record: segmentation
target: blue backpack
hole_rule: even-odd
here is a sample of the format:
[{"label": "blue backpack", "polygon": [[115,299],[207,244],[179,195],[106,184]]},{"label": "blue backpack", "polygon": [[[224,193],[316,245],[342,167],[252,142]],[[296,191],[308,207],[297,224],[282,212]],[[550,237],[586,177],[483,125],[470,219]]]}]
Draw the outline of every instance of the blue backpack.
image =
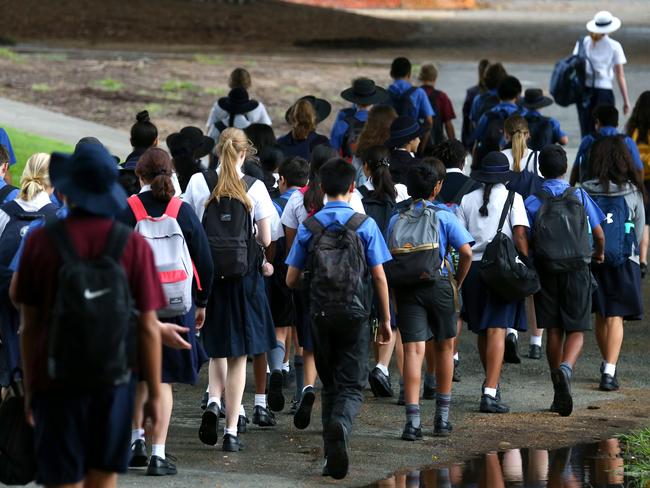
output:
[{"label": "blue backpack", "polygon": [[629,217],[629,209],[624,196],[616,196],[596,195],[593,199],[606,216],[602,224],[601,223],[605,236],[605,264],[611,267],[616,267],[625,263],[628,258],[632,255],[633,250],[637,243],[634,226]]},{"label": "blue backpack", "polygon": [[417,121],[418,119],[418,115],[417,110],[410,96],[417,90],[417,87],[413,86],[404,92],[399,94],[389,91],[391,99],[391,104],[399,116],[408,116]]},{"label": "blue backpack", "polygon": [[566,107],[573,104],[582,103],[588,92],[586,84],[586,65],[591,62],[584,52],[584,39],[578,40],[578,53],[565,58],[557,62],[554,68],[550,82],[550,92],[557,104],[561,106]]}]

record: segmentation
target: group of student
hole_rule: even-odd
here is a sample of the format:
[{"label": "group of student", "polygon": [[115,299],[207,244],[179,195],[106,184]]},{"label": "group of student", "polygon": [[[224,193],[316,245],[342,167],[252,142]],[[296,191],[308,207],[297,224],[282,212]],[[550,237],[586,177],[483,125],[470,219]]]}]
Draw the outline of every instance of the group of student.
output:
[{"label": "group of student", "polygon": [[[464,321],[475,335],[484,375],[478,410],[487,413],[508,413],[499,382],[503,362],[520,362],[517,334],[531,328],[530,358],[541,358],[542,331],[547,330],[546,352],[555,396],[550,411],[569,416],[573,408],[571,380],[593,312],[602,359],[599,389],[611,392],[619,388],[617,370],[625,320],[642,319],[641,278],[647,266],[647,198],[650,157],[650,95],[642,94],[627,125],[629,136],[617,134],[618,114],[613,105],[598,105],[593,112],[596,132],[583,138],[569,185],[564,179],[569,166],[562,144],[569,142],[556,121],[541,116],[537,110],[553,102],[538,89],[526,89],[499,64],[480,63],[481,83],[468,91],[469,117],[461,141],[454,139],[452,102],[435,85],[437,73],[433,64],[421,67],[422,88],[411,85],[411,63],[399,57],[391,65],[392,85],[386,90],[364,77],[340,94],[353,105],[339,112],[329,138],[315,131],[332,110],[328,102],[313,96],[301,97],[286,113],[291,132],[276,138],[263,104],[249,98],[250,75],[240,67],[231,73],[229,95],[218,100],[210,114],[205,135],[198,127],[186,127],[166,138],[169,153],[159,147],[158,129],[142,111],[131,129],[132,152],[121,165],[95,137],[81,138],[73,154],[36,154],[27,161],[18,189],[5,182],[13,150],[0,146],[0,263],[2,267],[2,386],[9,387],[19,366],[24,374],[26,415],[35,428],[39,484],[115,486],[115,474],[129,467],[146,467],[148,475],[176,475],[177,469],[165,448],[173,406],[172,383],[196,384],[200,366],[209,360],[209,383],[203,398],[199,439],[216,446],[223,421],[223,451],[240,452],[249,419],[243,405],[247,358],[252,358],[255,384],[252,424],[272,428],[285,405],[285,387],[296,386],[289,409],[297,429],[308,428],[320,378],[325,475],[343,479],[349,468],[348,440],[368,383],[376,397],[394,396],[389,367],[394,352],[399,373],[398,403],[406,410],[402,438],[411,442],[424,437],[419,398],[435,399],[434,436],[449,436],[453,429],[449,415],[453,381],[460,381],[457,341]],[[508,289],[492,278],[509,254]],[[463,172],[468,150],[474,153],[469,177]],[[148,419],[151,450],[144,441]],[[371,350],[377,363],[368,369]]]}]

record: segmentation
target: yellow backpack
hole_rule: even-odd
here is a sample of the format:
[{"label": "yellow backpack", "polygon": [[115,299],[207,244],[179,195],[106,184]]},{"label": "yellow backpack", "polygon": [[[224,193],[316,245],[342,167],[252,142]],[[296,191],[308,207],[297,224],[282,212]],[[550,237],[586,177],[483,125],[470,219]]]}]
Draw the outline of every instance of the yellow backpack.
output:
[{"label": "yellow backpack", "polygon": [[644,180],[650,181],[650,133],[648,134],[647,141],[649,142],[640,142],[638,139],[638,132],[635,128],[632,137],[636,144],[639,151],[641,160],[643,164],[644,170]]}]

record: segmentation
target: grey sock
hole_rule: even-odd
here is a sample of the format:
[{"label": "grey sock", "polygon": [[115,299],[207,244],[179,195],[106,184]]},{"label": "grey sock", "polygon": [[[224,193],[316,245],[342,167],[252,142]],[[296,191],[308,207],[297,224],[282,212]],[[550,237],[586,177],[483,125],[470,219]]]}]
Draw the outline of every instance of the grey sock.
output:
[{"label": "grey sock", "polygon": [[269,368],[272,372],[278,370],[282,370],[284,359],[285,352],[285,348],[284,343],[276,340],[276,347],[270,350],[267,356],[268,360]]},{"label": "grey sock", "polygon": [[421,424],[420,409],[419,405],[413,404],[405,404],[406,417],[406,421],[409,422],[416,428],[420,427]]},{"label": "grey sock", "polygon": [[424,386],[428,388],[432,388],[435,389],[436,387],[436,381],[435,374],[433,374],[425,373]]},{"label": "grey sock", "polygon": [[560,364],[560,368],[563,368],[568,373],[569,379],[571,379],[573,374],[573,369],[568,363],[564,362]]},{"label": "grey sock", "polygon": [[294,399],[298,401],[300,400],[302,395],[302,391],[304,387],[304,366],[303,357],[300,355],[295,355],[294,358],[295,382],[295,394]]},{"label": "grey sock", "polygon": [[436,410],[435,417],[440,418],[443,422],[447,422],[449,419],[449,413],[451,398],[451,394],[436,393]]}]

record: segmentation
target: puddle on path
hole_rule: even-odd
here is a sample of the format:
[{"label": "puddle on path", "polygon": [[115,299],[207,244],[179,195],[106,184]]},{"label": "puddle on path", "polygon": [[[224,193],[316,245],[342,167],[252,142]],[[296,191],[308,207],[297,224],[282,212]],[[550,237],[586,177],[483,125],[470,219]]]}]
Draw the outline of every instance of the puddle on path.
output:
[{"label": "puddle on path", "polygon": [[630,488],[635,485],[632,480],[623,475],[623,460],[618,439],[610,439],[590,444],[583,444],[556,450],[516,449],[499,452],[490,452],[478,458],[469,460],[464,463],[427,469],[401,471],[388,478],[370,485],[371,488],[497,488],[515,487],[536,488],[578,488],[582,487],[605,488]]}]

